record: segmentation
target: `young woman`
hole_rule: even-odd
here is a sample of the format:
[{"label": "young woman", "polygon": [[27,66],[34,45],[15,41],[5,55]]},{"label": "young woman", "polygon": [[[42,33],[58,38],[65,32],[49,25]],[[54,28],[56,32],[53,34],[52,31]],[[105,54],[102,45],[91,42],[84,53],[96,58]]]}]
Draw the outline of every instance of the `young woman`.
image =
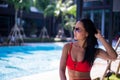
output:
[{"label": "young woman", "polygon": [[[74,39],[77,41],[75,42],[68,43],[64,45],[61,58],[60,63],[60,71],[59,69],[60,75],[60,80],[67,80],[66,77],[65,73],[66,71],[66,67],[68,68],[68,72],[69,80],[87,80],[91,80],[90,77],[90,71],[94,61],[96,57],[97,57],[107,60],[115,60],[117,58],[117,54],[113,48],[109,44],[100,33],[100,31],[99,31],[95,28],[94,24],[91,20],[87,19],[83,19],[79,21],[78,21],[75,26],[73,32],[74,30]],[[100,41],[105,48],[106,49],[105,51],[102,49],[98,48],[98,44],[97,39]]]}]

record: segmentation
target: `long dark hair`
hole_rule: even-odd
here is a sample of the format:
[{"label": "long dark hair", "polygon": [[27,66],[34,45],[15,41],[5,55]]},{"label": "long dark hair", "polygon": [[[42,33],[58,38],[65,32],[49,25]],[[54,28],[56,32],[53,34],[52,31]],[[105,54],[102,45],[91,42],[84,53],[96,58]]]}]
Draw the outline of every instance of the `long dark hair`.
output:
[{"label": "long dark hair", "polygon": [[88,33],[88,38],[87,36],[86,43],[87,45],[85,49],[85,55],[83,61],[84,62],[85,61],[89,62],[90,66],[91,64],[92,66],[95,59],[96,52],[98,45],[97,38],[95,37],[95,33],[97,33],[97,30],[93,22],[89,19],[81,19],[80,22],[82,22],[85,29]]}]

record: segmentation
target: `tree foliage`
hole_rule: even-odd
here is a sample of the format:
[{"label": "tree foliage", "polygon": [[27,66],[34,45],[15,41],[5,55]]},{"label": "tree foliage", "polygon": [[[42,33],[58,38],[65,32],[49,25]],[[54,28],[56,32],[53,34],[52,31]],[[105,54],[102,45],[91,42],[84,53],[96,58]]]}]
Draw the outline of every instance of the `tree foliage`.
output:
[{"label": "tree foliage", "polygon": [[7,0],[8,3],[14,6],[14,8],[18,10],[18,9],[22,9],[25,8],[26,10],[29,9],[33,2],[31,1],[33,0]]},{"label": "tree foliage", "polygon": [[56,5],[55,3],[51,3],[53,4],[49,4],[44,11],[44,15],[47,16],[54,16],[54,12],[56,8],[55,9]]},{"label": "tree foliage", "polygon": [[33,0],[34,5],[32,6],[34,6],[40,11],[44,12],[44,11],[49,4],[50,4],[50,0]]}]

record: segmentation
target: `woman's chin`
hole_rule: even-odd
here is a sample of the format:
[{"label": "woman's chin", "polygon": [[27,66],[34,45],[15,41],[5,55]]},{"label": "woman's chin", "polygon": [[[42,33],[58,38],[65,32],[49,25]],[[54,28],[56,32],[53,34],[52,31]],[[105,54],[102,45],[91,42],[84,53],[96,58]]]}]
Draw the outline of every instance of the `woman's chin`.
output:
[{"label": "woman's chin", "polygon": [[77,41],[77,38],[74,38],[75,41]]}]

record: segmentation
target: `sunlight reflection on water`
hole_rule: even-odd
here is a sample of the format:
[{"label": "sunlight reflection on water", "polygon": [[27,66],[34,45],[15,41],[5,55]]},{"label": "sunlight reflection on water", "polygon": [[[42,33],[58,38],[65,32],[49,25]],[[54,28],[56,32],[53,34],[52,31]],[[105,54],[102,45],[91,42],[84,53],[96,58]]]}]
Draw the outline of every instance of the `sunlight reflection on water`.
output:
[{"label": "sunlight reflection on water", "polygon": [[50,45],[45,45],[29,46],[14,46],[4,47],[0,47],[0,80],[8,80],[19,77],[33,74],[40,73],[47,71],[58,69],[60,56],[61,54],[62,46],[61,46],[54,44],[48,44]]}]

